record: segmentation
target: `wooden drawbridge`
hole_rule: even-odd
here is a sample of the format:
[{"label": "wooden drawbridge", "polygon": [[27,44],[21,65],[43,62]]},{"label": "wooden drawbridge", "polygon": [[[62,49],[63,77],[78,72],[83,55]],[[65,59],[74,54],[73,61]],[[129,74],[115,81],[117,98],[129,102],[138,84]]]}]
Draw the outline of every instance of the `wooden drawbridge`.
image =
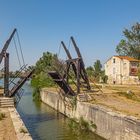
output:
[{"label": "wooden drawbridge", "polygon": [[[91,88],[87,74],[85,68],[84,62],[82,56],[78,47],[77,46],[75,41],[73,37],[70,38],[77,54],[77,58],[75,58],[73,59],[69,51],[63,41],[61,41],[61,43],[67,55],[68,59],[65,64],[66,66],[66,68],[64,68],[64,75],[59,74],[59,72],[56,72],[52,71],[48,73],[52,78],[56,84],[58,84],[59,87],[64,91],[65,95],[78,96],[76,95],[80,94],[80,88],[83,87],[81,88],[86,88],[86,90],[91,90]],[[70,69],[72,66],[72,69],[75,75],[75,80],[74,78],[73,82],[76,86],[77,90],[77,92],[74,92],[71,87],[69,83],[67,82],[69,82],[70,74]]]},{"label": "wooden drawbridge", "polygon": [[[4,92],[3,96],[8,97],[6,98],[11,97],[15,97],[16,99],[16,96],[20,97],[19,99],[21,98],[20,94],[18,92],[26,81],[30,78],[34,71],[34,69],[30,70],[32,69],[28,70],[26,67],[23,55],[20,41],[19,36],[17,30],[18,29],[14,29],[12,33],[8,39],[5,43],[0,53],[0,65],[4,59]],[[14,45],[16,50],[17,56],[19,62],[20,70],[19,70],[17,75],[14,75],[15,78],[11,78],[13,79],[11,80],[10,81],[9,62],[9,52],[7,50],[9,46],[9,45],[12,40],[14,41]],[[22,67],[18,52],[16,40],[18,42],[20,52],[22,59],[23,65]],[[20,73],[23,73],[24,70],[25,73],[24,77],[20,78],[21,77]],[[14,79],[15,79],[18,78],[20,79],[16,82],[14,82]],[[14,37],[15,33],[16,35],[16,39]],[[15,84],[12,86],[10,85]]]}]

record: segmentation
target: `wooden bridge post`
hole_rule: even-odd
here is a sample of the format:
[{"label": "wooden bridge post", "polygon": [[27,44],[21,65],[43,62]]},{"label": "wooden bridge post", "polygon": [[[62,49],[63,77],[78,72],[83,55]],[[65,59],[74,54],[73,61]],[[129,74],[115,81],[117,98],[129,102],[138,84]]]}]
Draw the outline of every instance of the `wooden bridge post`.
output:
[{"label": "wooden bridge post", "polygon": [[4,64],[4,96],[9,96],[9,53],[5,53]]}]

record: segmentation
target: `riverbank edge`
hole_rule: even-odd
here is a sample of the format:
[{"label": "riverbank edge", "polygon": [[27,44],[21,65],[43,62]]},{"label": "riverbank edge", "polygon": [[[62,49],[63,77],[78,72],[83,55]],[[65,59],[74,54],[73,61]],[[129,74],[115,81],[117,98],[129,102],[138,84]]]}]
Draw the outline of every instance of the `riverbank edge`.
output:
[{"label": "riverbank edge", "polygon": [[25,125],[20,116],[15,107],[9,107],[8,109],[10,114],[11,120],[12,120],[16,135],[17,139],[18,140],[32,140],[32,138]]},{"label": "riverbank edge", "polygon": [[49,91],[44,88],[40,91],[41,101],[42,99],[42,101],[56,110],[70,118],[73,118],[80,119],[80,117],[83,117],[86,121],[90,122],[91,121],[97,126],[96,133],[106,139],[113,140],[140,140],[140,120],[135,117],[131,116],[128,116],[118,112],[115,112],[108,108],[100,105],[98,105],[82,102],[77,101],[77,105],[75,110],[72,109],[65,105],[58,93],[53,92]]}]

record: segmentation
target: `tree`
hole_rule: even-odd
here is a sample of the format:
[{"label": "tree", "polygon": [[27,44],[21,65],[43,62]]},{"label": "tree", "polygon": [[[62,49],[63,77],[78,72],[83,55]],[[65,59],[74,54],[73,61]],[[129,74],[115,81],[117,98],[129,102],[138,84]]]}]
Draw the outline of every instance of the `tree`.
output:
[{"label": "tree", "polygon": [[37,89],[39,89],[43,87],[47,87],[54,86],[54,83],[52,79],[48,74],[48,71],[58,70],[61,74],[62,68],[63,70],[62,61],[59,60],[56,54],[53,54],[49,52],[44,52],[42,57],[37,61],[35,68],[35,73],[33,77],[31,82],[32,86],[36,88]]},{"label": "tree", "polygon": [[123,33],[125,37],[125,39],[122,39],[119,44],[118,44],[116,48],[116,52],[120,55],[128,56],[133,57],[137,59],[140,59],[140,24],[138,23],[137,23],[133,25],[129,31],[129,29],[125,29],[123,32]]},{"label": "tree", "polygon": [[97,60],[94,64],[93,69],[93,75],[95,78],[95,80],[99,82],[100,77],[102,70],[102,65],[100,61],[101,60]]},{"label": "tree", "polygon": [[105,71],[104,69],[101,73],[101,78],[103,83],[107,83],[108,77],[109,76],[105,75]]},{"label": "tree", "polygon": [[86,68],[87,75],[90,77],[93,76],[93,71],[94,71],[92,66],[90,66]]},{"label": "tree", "polygon": [[102,65],[100,61],[101,60],[96,60],[96,61],[93,66],[94,67],[91,66],[87,67],[86,70],[88,76],[91,81],[93,81],[93,80],[97,82],[101,81],[100,80],[104,83],[107,83],[108,78],[105,74],[105,72],[106,71],[102,70]]},{"label": "tree", "polygon": [[101,71],[102,67],[102,65],[100,61],[101,60],[96,60],[96,62],[94,64],[93,69],[95,74],[97,74],[101,73],[102,69]]}]

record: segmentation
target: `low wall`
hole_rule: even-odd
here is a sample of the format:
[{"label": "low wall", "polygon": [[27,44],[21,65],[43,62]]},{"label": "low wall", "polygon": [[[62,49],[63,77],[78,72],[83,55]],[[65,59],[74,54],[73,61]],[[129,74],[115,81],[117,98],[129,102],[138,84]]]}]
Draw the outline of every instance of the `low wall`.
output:
[{"label": "low wall", "polygon": [[77,102],[77,106],[74,110],[65,104],[64,103],[62,99],[59,95],[60,94],[50,92],[44,89],[42,89],[40,93],[42,101],[50,106],[56,110],[57,110],[62,113],[71,118],[75,118],[79,119],[81,117],[90,122],[91,121],[93,121],[94,125],[95,123],[97,127],[96,133],[101,136],[107,139],[112,140],[140,140],[140,120],[139,120],[136,118],[131,116],[127,116],[116,112],[114,112],[111,110],[101,106],[82,102]]},{"label": "low wall", "polygon": [[[20,117],[20,116],[17,111],[16,108],[12,107],[9,107],[8,109],[10,113],[11,118],[14,126],[17,138],[17,140],[32,140],[32,138],[28,131],[21,118]],[[21,132],[22,130],[26,132]]]}]

